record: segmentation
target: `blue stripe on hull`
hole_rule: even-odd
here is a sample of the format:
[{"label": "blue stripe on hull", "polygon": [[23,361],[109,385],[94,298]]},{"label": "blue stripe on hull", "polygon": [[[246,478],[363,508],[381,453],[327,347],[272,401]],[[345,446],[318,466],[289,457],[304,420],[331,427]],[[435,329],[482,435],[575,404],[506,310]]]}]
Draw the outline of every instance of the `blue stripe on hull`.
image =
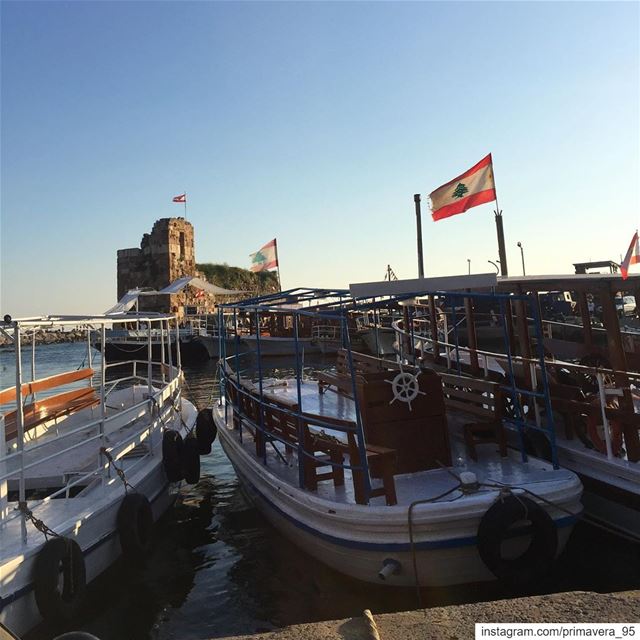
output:
[{"label": "blue stripe on hull", "polygon": [[[337,537],[320,531],[286,513],[270,500],[239,472],[234,463],[236,472],[254,493],[270,508],[298,528],[323,540],[342,547],[371,551],[404,552],[412,551],[410,543],[378,543],[366,542]],[[450,549],[451,548],[473,546],[477,544],[477,536],[468,536],[470,537],[455,538],[443,540],[415,542],[414,549],[421,550]],[[553,521],[558,529],[574,525],[578,518],[577,516],[566,516]]]},{"label": "blue stripe on hull", "polygon": [[[0,613],[7,606],[33,590],[34,586],[32,582],[17,591],[3,597],[0,597]],[[117,535],[117,530],[114,530],[98,540],[83,551],[83,557],[87,557],[89,555],[99,547],[110,540]],[[151,503],[155,502],[167,489],[170,483],[168,483],[150,500]]]}]

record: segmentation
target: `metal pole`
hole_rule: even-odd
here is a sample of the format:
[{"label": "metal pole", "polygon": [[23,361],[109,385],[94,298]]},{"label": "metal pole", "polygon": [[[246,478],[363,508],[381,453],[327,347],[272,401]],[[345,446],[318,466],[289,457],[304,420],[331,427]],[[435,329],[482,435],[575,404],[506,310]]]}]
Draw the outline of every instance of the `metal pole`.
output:
[{"label": "metal pole", "polygon": [[[92,358],[91,337],[91,330],[90,326],[87,326],[87,357],[88,367],[92,370]],[[94,387],[93,386],[93,374],[90,380],[90,386]]]},{"label": "metal pole", "polygon": [[[100,384],[100,404],[101,418],[99,430],[101,438],[101,448],[106,447],[105,427],[106,413],[106,398],[105,394],[106,386],[106,367],[105,348],[106,334],[105,323],[101,323],[101,361]],[[102,469],[104,462],[102,458],[103,453],[99,453],[99,464]],[[109,477],[110,473],[110,466],[107,464],[106,473],[106,477]],[[104,469],[101,475],[104,484],[105,474]]]},{"label": "metal pole", "polygon": [[173,379],[173,360],[171,346],[171,338],[170,323],[170,319],[167,318],[166,323],[167,338],[168,346],[168,361],[170,372],[170,379]]},{"label": "metal pole", "polygon": [[295,311],[293,314],[296,373],[297,405],[297,412],[296,412],[298,431],[298,479],[300,488],[304,488],[305,484],[305,473],[304,473],[306,462],[304,444],[304,427],[302,419],[303,408],[302,405],[301,379],[302,374],[301,370],[299,352],[299,336],[298,315]]},{"label": "metal pole", "polygon": [[517,245],[520,249],[521,255],[523,276],[525,276],[526,275],[525,266],[524,256],[523,247],[521,242],[518,242]]},{"label": "metal pole", "polygon": [[421,198],[420,194],[414,194],[414,198],[417,227],[417,241],[418,263],[418,274],[419,278],[424,278],[423,246],[422,241],[421,214],[421,206],[420,204]]},{"label": "metal pole", "polygon": [[277,278],[278,282],[278,289],[280,292],[282,291],[280,273],[279,261],[277,245],[277,240],[278,239],[274,238],[274,244],[276,259]]},{"label": "metal pole", "polygon": [[263,388],[263,378],[261,356],[260,325],[260,313],[258,309],[256,309],[255,314],[257,330],[256,335],[256,346],[257,366],[259,393],[259,409],[258,424],[256,428],[260,431],[260,453],[263,459],[263,464],[267,465],[266,442],[264,423],[264,409],[263,405],[264,401]]},{"label": "metal pole", "polygon": [[149,402],[151,402],[151,398],[153,394],[152,375],[153,375],[152,370],[153,362],[152,355],[152,335],[151,322],[152,321],[148,320],[147,325],[147,337],[148,341],[147,348],[148,361],[147,366],[148,390]]},{"label": "metal pole", "polygon": [[508,272],[504,234],[502,216],[502,212],[499,207],[497,196],[497,191],[495,183],[495,172],[492,157],[491,159],[491,171],[493,175],[496,209],[494,212],[495,216],[499,253],[501,272],[501,276],[507,276]]},{"label": "metal pole", "polygon": [[[176,365],[179,371],[181,371],[181,352],[179,346],[180,331],[178,319],[176,315],[176,331],[175,335],[176,343]],[[171,350],[171,344],[169,339],[169,347]]]},{"label": "metal pole", "polygon": [[164,321],[161,320],[160,323],[161,345],[161,375],[163,383],[166,381],[165,372],[165,338],[164,325]]},{"label": "metal pole", "polygon": [[503,276],[507,276],[508,272],[505,242],[503,225],[502,212],[498,210],[494,212],[495,218],[498,242],[499,258],[500,262],[501,274]]},{"label": "metal pole", "polygon": [[[35,354],[36,342],[36,333],[34,328],[32,335],[31,356],[31,380],[34,381],[36,374]],[[32,400],[35,404],[36,398],[36,394],[34,391],[32,394]]]},{"label": "metal pole", "polygon": [[468,275],[472,274],[471,273],[471,260],[469,259],[467,259],[468,265]]},{"label": "metal pole", "polygon": [[3,462],[7,452],[6,441],[5,423],[4,416],[0,414],[0,531],[8,512],[8,492],[7,481],[4,477],[6,473],[6,464]]},{"label": "metal pole", "polygon": [[[14,324],[14,338],[16,362],[16,417],[17,439],[18,450],[20,454],[19,496],[19,501],[23,504],[26,500],[25,476],[24,467],[24,421],[22,391],[22,368],[21,355],[20,332],[19,326],[16,321]],[[21,535],[23,544],[27,544],[27,536],[26,517],[24,513],[21,514]],[[1,444],[4,448],[6,444],[4,440]]]}]

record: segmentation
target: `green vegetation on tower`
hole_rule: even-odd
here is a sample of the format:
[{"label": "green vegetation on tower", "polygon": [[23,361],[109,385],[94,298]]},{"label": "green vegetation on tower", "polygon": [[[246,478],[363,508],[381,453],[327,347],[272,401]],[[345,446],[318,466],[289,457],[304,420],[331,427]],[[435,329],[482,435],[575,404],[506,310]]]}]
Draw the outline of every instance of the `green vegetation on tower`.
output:
[{"label": "green vegetation on tower", "polygon": [[243,268],[233,267],[226,264],[218,264],[204,263],[195,265],[197,269],[205,274],[207,280],[213,284],[227,289],[248,291],[255,292],[259,294],[270,293],[278,291],[278,280],[275,272],[264,271],[255,273]]}]

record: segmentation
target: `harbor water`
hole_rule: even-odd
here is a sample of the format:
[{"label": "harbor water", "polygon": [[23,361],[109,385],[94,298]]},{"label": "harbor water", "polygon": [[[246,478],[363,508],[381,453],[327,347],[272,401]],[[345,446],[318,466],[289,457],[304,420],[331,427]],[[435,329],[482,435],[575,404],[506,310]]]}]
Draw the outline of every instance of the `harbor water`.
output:
[{"label": "harbor water", "polygon": [[[367,607],[377,614],[417,608],[418,603],[414,589],[392,589],[351,580],[315,561],[278,534],[248,503],[242,493],[232,467],[216,441],[211,455],[202,459],[202,478],[197,485],[184,487],[175,506],[156,524],[154,549],[144,569],[131,569],[119,561],[89,587],[85,610],[70,628],[89,631],[102,640],[197,639],[258,632],[298,623],[355,616]],[[578,590],[607,592],[640,588],[640,548],[584,523],[578,523],[565,552],[548,581],[529,590],[514,592],[493,583],[421,591],[424,606],[440,606],[534,594]],[[86,345],[74,343],[39,346],[39,377],[86,364]],[[216,364],[212,361],[197,367],[186,368],[185,395],[201,409],[217,399]],[[13,351],[0,351],[1,387],[15,385]],[[280,358],[264,362],[265,374],[280,378],[292,373],[294,361]],[[331,368],[331,358],[306,359],[305,369],[311,376],[311,368]],[[27,640],[50,640],[53,630],[41,627],[27,636]],[[244,376],[255,375],[255,360],[243,359]],[[25,376],[30,377],[30,352],[24,349]],[[93,367],[100,365],[96,356]]]}]

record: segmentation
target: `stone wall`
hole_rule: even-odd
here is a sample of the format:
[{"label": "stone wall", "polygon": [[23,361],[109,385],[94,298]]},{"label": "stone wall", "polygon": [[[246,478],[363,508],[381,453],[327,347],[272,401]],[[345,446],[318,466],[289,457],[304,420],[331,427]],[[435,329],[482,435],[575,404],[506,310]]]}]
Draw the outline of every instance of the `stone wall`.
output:
[{"label": "stone wall", "polygon": [[[130,289],[146,287],[158,290],[165,287],[178,278],[189,275],[203,277],[196,269],[193,225],[183,218],[164,218],[156,221],[150,233],[143,235],[139,248],[120,249],[117,253],[117,286],[119,299]],[[182,317],[185,305],[197,306],[202,313],[213,311],[213,301],[208,294],[199,295],[188,287],[179,294],[158,296],[140,296],[140,309],[144,310],[176,313]]]}]

